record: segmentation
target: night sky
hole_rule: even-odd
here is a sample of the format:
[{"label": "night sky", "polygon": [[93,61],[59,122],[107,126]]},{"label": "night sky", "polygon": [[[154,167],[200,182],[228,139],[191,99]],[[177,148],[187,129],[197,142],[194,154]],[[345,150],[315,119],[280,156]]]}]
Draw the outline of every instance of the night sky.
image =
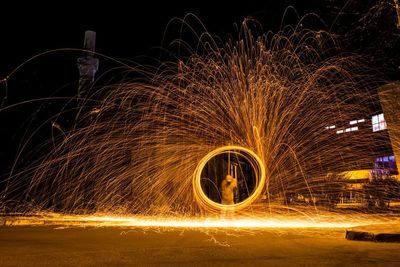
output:
[{"label": "night sky", "polygon": [[[400,32],[396,27],[396,14],[391,0],[303,0],[267,1],[243,1],[240,5],[232,1],[186,1],[182,4],[171,1],[141,1],[139,5],[132,1],[108,1],[104,4],[80,5],[69,2],[61,3],[55,1],[51,4],[28,4],[17,3],[12,6],[1,6],[0,23],[1,30],[0,55],[0,79],[6,78],[16,67],[31,57],[53,49],[64,48],[82,48],[84,31],[89,29],[97,32],[97,51],[113,58],[128,60],[139,60],[144,54],[157,59],[160,51],[159,47],[168,45],[162,42],[164,33],[169,21],[175,17],[181,18],[189,13],[195,14],[203,23],[210,33],[226,39],[235,33],[234,23],[239,23],[249,15],[259,21],[265,31],[271,30],[276,32],[281,25],[282,15],[287,7],[293,5],[297,11],[290,10],[283,23],[295,25],[299,18],[308,13],[316,13],[321,18],[311,17],[305,20],[304,26],[309,28],[330,30],[339,36],[343,52],[359,53],[365,55],[372,67],[380,71],[385,80],[399,80],[400,50]],[[4,82],[0,86],[0,103],[2,108],[27,100],[45,97],[75,96],[78,74],[76,63],[79,52],[54,52],[39,57],[27,63],[9,78],[6,86]],[[19,105],[0,112],[0,136],[0,174],[6,174],[10,169],[21,141],[28,138],[23,135],[31,133],[53,113],[59,111],[62,104],[50,101]],[[33,138],[32,144],[48,139],[51,127],[49,122],[39,133],[40,137]],[[179,37],[179,27],[176,22],[168,29],[166,41]],[[115,66],[103,58],[100,58],[100,74]],[[35,146],[28,146],[28,150]]]}]

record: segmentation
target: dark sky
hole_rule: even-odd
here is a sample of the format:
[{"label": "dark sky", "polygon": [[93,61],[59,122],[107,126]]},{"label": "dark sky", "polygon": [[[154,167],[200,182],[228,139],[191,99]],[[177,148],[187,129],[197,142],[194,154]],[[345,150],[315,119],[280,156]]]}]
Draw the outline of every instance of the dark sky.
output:
[{"label": "dark sky", "polygon": [[[246,17],[251,16],[258,20],[265,30],[278,31],[285,10],[289,5],[293,5],[300,17],[308,13],[317,13],[321,19],[307,19],[308,27],[330,29],[344,38],[344,50],[365,54],[372,57],[374,66],[381,69],[389,79],[398,79],[399,53],[399,33],[395,27],[395,13],[388,0],[285,0],[243,1],[239,3],[235,1],[148,1],[107,1],[103,4],[76,4],[70,1],[55,1],[51,4],[31,3],[15,3],[11,5],[2,5],[0,17],[1,40],[0,45],[0,79],[4,78],[19,65],[31,57],[50,50],[60,48],[82,48],[84,30],[90,29],[97,32],[97,52],[115,58],[134,59],[142,55],[158,56],[155,48],[161,45],[164,32],[169,21],[175,17],[182,18],[185,14],[194,13],[213,35],[225,37],[234,32],[234,23],[239,23]],[[7,85],[0,83],[0,97],[2,108],[27,100],[51,96],[73,96],[78,76],[76,65],[77,53],[67,52],[59,52],[41,56],[26,64],[8,79]],[[58,104],[42,103],[20,105],[0,112],[0,133],[1,137],[0,150],[0,174],[5,173],[9,170],[19,146],[27,139],[24,134],[33,132],[55,109]],[[179,37],[179,27],[175,25],[169,28],[168,37]],[[286,17],[285,23],[294,24],[298,19],[293,10]],[[105,62],[100,61],[100,72],[105,71],[108,66]],[[40,133],[44,140],[49,127],[45,126]],[[43,105],[54,105],[50,109]],[[30,124],[35,116],[39,118]],[[320,20],[325,20],[326,28]]]},{"label": "dark sky", "polygon": [[[240,23],[246,16],[251,16],[260,21],[265,30],[278,30],[284,11],[290,5],[294,6],[300,17],[308,13],[318,14],[334,32],[344,34],[354,29],[357,21],[375,4],[381,2],[391,3],[391,0],[272,0],[264,1],[247,1],[237,4],[232,1],[141,1],[136,3],[132,1],[108,1],[104,4],[78,4],[68,0],[64,3],[44,4],[37,3],[29,4],[16,3],[8,6],[2,6],[0,17],[1,40],[0,59],[0,78],[4,76],[19,64],[30,57],[51,49],[68,47],[81,48],[83,32],[88,29],[96,31],[98,35],[97,46],[98,51],[112,57],[131,59],[136,56],[150,53],[149,50],[160,45],[168,22],[175,17],[182,18],[185,14],[192,13],[196,14],[211,33],[221,36],[232,33],[234,29],[233,24]],[[384,19],[389,23],[395,22],[394,10],[391,18],[372,10],[375,14],[368,18],[367,25],[357,25],[364,28],[375,27],[370,25]],[[292,10],[286,17],[285,23],[294,23],[297,19]],[[308,19],[308,26],[322,27],[322,23],[314,23],[317,19]],[[381,25],[377,25],[380,31],[388,30],[388,25]],[[169,33],[171,37],[175,30],[177,36],[178,28],[171,27]],[[371,38],[372,43],[379,41]],[[357,48],[354,44],[352,48]]]},{"label": "dark sky", "polygon": [[241,21],[244,17],[255,14],[259,17],[268,16],[272,27],[278,24],[285,5],[269,4],[265,1],[256,4],[242,5],[231,4],[223,5],[212,5],[212,3],[189,1],[180,1],[187,3],[180,4],[169,1],[140,1],[140,5],[129,1],[114,2],[106,0],[107,4],[98,4],[91,6],[87,4],[83,6],[75,4],[32,5],[20,9],[14,6],[1,12],[2,47],[0,56],[2,60],[1,73],[8,71],[29,57],[50,49],[66,47],[81,47],[83,32],[87,29],[92,29],[98,33],[98,50],[110,56],[128,58],[147,53],[150,48],[161,44],[163,33],[169,21],[175,17],[182,17],[189,12],[197,15],[211,31],[217,34],[222,34],[233,29],[233,23]]}]

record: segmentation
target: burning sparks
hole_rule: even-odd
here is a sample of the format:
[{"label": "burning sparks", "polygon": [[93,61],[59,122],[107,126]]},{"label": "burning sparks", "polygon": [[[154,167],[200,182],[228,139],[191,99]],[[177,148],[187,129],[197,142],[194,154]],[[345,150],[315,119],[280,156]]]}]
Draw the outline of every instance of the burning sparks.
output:
[{"label": "burning sparks", "polygon": [[[323,195],[330,201],[330,196],[338,193],[336,180],[330,180],[322,190],[320,185],[327,181],[327,173],[338,174],[350,166],[362,166],[369,163],[380,143],[374,142],[370,131],[358,131],[354,138],[348,138],[351,133],[335,134],[338,126],[371,113],[376,100],[372,93],[375,88],[368,69],[359,64],[357,57],[330,55],[336,44],[334,38],[327,33],[287,27],[284,31],[274,35],[253,36],[245,21],[237,41],[230,41],[221,47],[212,46],[214,42],[200,41],[204,50],[157,72],[142,71],[147,82],[131,82],[105,88],[94,97],[99,105],[79,117],[72,130],[56,142],[56,148],[30,168],[11,176],[3,195],[4,205],[18,211],[52,211],[64,214],[82,214],[103,213],[113,215],[108,217],[62,215],[58,221],[96,222],[113,225],[176,227],[248,227],[252,228],[275,227],[346,227],[358,225],[357,219],[338,221],[331,217],[321,220],[310,220],[318,210],[315,195]],[[209,158],[227,148],[228,144],[235,144],[234,149],[247,153],[254,158],[259,169],[257,187],[250,197],[232,208],[247,208],[244,218],[235,213],[234,218],[220,218],[210,211],[218,211],[227,207],[211,201],[202,193],[200,182],[202,169]],[[279,219],[273,212],[287,206],[291,195],[296,193],[309,200],[309,208],[303,213],[310,216],[305,220],[295,217]],[[259,201],[268,213],[254,215],[251,204]],[[135,217],[113,217],[118,214],[135,214]],[[263,203],[259,198],[262,194],[268,197]],[[336,125],[332,128],[326,129],[327,125]]]}]

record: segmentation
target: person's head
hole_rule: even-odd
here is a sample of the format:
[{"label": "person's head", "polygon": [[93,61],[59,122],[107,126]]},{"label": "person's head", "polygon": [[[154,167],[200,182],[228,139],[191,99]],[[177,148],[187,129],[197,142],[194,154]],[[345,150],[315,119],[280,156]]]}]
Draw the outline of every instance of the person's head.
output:
[{"label": "person's head", "polygon": [[230,183],[231,182],[232,182],[234,178],[230,175],[228,175],[230,174],[226,175],[225,180]]}]

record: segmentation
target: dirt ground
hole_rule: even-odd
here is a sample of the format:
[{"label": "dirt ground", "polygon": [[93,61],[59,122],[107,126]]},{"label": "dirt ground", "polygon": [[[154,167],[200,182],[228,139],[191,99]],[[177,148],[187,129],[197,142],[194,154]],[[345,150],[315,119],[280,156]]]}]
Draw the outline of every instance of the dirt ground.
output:
[{"label": "dirt ground", "polygon": [[53,226],[0,226],[0,266],[342,266],[400,266],[400,243],[381,243],[345,240],[345,229],[285,229],[231,230],[157,229],[106,227],[63,227]]}]

